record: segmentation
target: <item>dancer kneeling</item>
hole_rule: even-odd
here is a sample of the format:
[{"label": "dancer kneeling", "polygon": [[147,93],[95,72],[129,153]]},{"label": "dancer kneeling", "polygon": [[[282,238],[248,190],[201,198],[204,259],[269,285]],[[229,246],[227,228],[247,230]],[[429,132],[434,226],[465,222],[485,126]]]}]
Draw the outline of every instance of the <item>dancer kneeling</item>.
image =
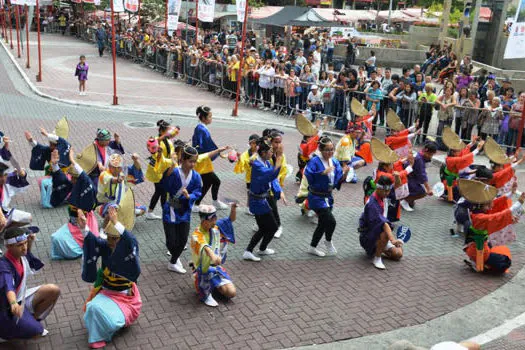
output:
[{"label": "dancer kneeling", "polygon": [[216,207],[209,205],[199,205],[199,214],[201,223],[191,236],[191,246],[194,271],[194,280],[196,289],[200,300],[204,302],[207,306],[216,307],[218,304],[211,294],[215,291],[224,297],[231,298],[236,297],[236,289],[231,280],[230,276],[221,265],[226,261],[226,254],[228,242],[235,243],[234,232],[232,223],[236,217],[236,204],[232,204],[230,217],[217,220]]},{"label": "dancer kneeling", "polygon": [[[84,322],[88,331],[88,340],[90,348],[101,348],[106,346],[106,342],[111,340],[114,334],[121,328],[129,326],[138,318],[142,306],[142,302],[136,282],[140,274],[139,249],[136,238],[118,221],[116,208],[110,207],[108,211],[108,217],[113,227],[106,227],[107,240],[95,237],[86,227],[86,219],[82,212],[78,210],[78,226],[85,232],[82,277],[84,281],[94,283],[85,306]],[[101,268],[97,269],[97,261],[99,257],[103,258]]]},{"label": "dancer kneeling", "polygon": [[318,219],[318,223],[312,238],[309,253],[318,256],[325,256],[325,253],[316,248],[323,235],[325,236],[325,245],[329,255],[335,255],[337,252],[332,242],[332,236],[336,226],[336,220],[332,213],[333,203],[333,198],[332,193],[333,189],[340,189],[341,184],[350,168],[346,165],[342,168],[338,160],[333,157],[334,153],[334,145],[332,141],[329,137],[324,136],[319,139],[319,151],[308,163],[305,169],[304,174],[308,181],[308,200],[309,208],[317,213]]},{"label": "dancer kneeling", "polygon": [[391,192],[393,187],[393,182],[391,178],[385,175],[381,175],[376,183],[376,189],[369,199],[359,220],[360,244],[365,250],[368,256],[373,257],[373,265],[379,269],[387,269],[382,261],[382,255],[389,259],[395,260],[399,260],[403,257],[402,241],[395,238],[392,232],[392,224],[385,216],[385,206],[384,202]]},{"label": "dancer kneeling", "polygon": [[44,336],[48,333],[43,327],[40,321],[46,318],[53,308],[60,294],[60,290],[57,285],[49,284],[27,289],[27,278],[32,275],[33,271],[41,269],[44,265],[41,261],[32,255],[31,250],[36,235],[27,228],[8,228],[4,235],[7,252],[0,260],[0,338],[5,340],[25,338],[31,338],[39,335]]}]

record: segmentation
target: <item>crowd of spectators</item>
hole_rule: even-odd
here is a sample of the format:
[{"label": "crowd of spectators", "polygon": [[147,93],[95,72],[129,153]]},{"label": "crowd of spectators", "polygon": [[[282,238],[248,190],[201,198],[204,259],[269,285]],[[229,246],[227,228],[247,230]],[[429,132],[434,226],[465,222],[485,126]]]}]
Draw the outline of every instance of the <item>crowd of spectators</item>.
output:
[{"label": "crowd of spectators", "polygon": [[[369,111],[374,105],[377,112],[374,127],[385,125],[385,118],[388,108],[395,110],[407,127],[417,121],[424,130],[418,142],[424,141],[427,134],[440,136],[445,126],[451,126],[464,139],[470,139],[474,131],[484,139],[490,135],[512,153],[518,135],[525,94],[514,90],[509,79],[497,80],[494,74],[482,69],[473,76],[473,65],[468,55],[459,61],[450,44],[431,46],[427,54],[427,60],[420,65],[402,68],[401,74],[394,74],[390,67],[380,67],[373,52],[358,66],[354,65],[360,50],[353,39],[345,40],[345,57],[334,57],[335,41],[327,31],[313,31],[304,35],[296,33],[288,40],[278,34],[268,38],[257,38],[253,32],[248,32],[245,45],[245,55],[241,77],[240,72],[241,33],[232,31],[214,32],[210,30],[201,30],[198,40],[180,33],[170,36],[164,35],[163,29],[144,24],[140,28],[125,21],[118,21],[116,25],[117,53],[147,64],[175,78],[182,79],[188,84],[202,86],[210,91],[235,99],[237,91],[237,80],[241,80],[241,102],[252,107],[287,115],[302,112],[314,119],[319,116],[328,116],[336,128],[344,130],[348,121],[353,118],[349,105],[352,98],[357,98]],[[93,18],[87,20],[67,19],[71,34],[79,36],[92,35],[102,28],[108,41],[112,38],[109,23]],[[428,131],[434,117],[438,129]],[[54,20],[61,24],[60,13]]]}]

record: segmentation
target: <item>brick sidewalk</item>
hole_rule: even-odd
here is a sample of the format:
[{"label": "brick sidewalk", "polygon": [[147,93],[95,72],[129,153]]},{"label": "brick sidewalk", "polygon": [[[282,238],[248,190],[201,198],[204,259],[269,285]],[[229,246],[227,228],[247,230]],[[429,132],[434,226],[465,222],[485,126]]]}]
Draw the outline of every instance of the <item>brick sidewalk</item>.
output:
[{"label": "brick sidewalk", "polygon": [[[242,253],[250,238],[253,219],[242,213],[235,224],[238,242],[230,252],[226,266],[238,288],[238,298],[215,309],[208,308],[198,302],[189,275],[180,275],[167,272],[164,239],[161,222],[138,220],[134,233],[139,240],[143,272],[139,284],[144,306],[137,323],[116,336],[108,349],[174,348],[183,349],[270,349],[329,342],[382,332],[421,323],[457,309],[478,299],[510,280],[525,262],[525,245],[520,240],[511,246],[515,261],[509,275],[495,278],[472,273],[463,265],[462,240],[449,238],[448,229],[452,227],[452,206],[431,198],[419,201],[415,213],[403,213],[403,223],[411,227],[414,238],[406,245],[405,258],[399,263],[386,261],[387,271],[376,271],[366,258],[358,243],[357,222],[362,209],[362,190],[360,184],[344,185],[342,191],[336,194],[335,215],[338,221],[333,241],[339,252],[337,258],[317,259],[305,253],[315,226],[299,216],[299,211],[294,205],[280,206],[284,232],[282,238],[271,243],[278,253],[258,264],[241,261]],[[121,134],[126,151],[145,155],[144,143],[148,136],[155,134],[155,129],[129,128],[123,123],[137,121],[157,121],[155,116],[70,106],[24,96],[18,92],[19,82],[11,82],[3,51],[0,66],[0,115],[3,131],[14,139],[12,152],[21,164],[28,164],[30,148],[23,138],[23,130],[30,129],[36,137],[39,125],[52,130],[55,121],[65,114],[70,118],[73,132],[70,141],[78,150],[91,141],[97,127],[106,127]],[[46,338],[10,344],[0,344],[0,349],[15,346],[31,349],[86,349],[87,337],[82,321],[81,308],[90,286],[80,280],[80,261],[49,261],[50,234],[67,221],[66,208],[40,209],[38,189],[35,185],[37,174],[30,171],[31,190],[17,198],[14,204],[21,209],[31,211],[42,231],[36,244],[36,253],[47,264],[35,282],[56,282],[62,289],[63,294],[54,311],[45,322],[51,334]],[[240,123],[215,121],[210,128],[218,144],[236,144],[242,150],[250,133],[262,131]],[[221,195],[245,200],[243,178],[232,173],[232,165],[219,159],[215,165],[222,181]],[[284,141],[288,161],[295,166],[296,150],[300,137],[297,132],[287,132]],[[173,121],[182,127],[182,139],[190,139],[196,120],[177,118]],[[136,192],[139,202],[146,204],[153,190],[152,184],[139,185]],[[298,188],[290,177],[285,186],[286,196],[291,200]],[[361,179],[370,174],[375,166],[369,166],[357,171]],[[438,180],[438,169],[433,167],[429,169],[431,184]],[[202,102],[195,96],[184,103],[191,108]],[[181,259],[188,262],[190,255],[186,250]],[[520,172],[521,184],[525,180]]]}]

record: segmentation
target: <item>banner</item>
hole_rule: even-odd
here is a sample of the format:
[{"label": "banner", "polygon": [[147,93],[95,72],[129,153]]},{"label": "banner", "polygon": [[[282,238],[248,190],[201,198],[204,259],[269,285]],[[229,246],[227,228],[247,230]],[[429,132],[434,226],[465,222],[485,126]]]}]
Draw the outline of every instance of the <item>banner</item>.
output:
[{"label": "banner", "polygon": [[95,4],[95,0],[81,0],[85,3],[92,4]]},{"label": "banner", "polygon": [[214,16],[215,4],[215,0],[198,0],[198,20],[202,22],[213,22]]},{"label": "banner", "polygon": [[248,0],[236,0],[237,19],[237,21],[243,23],[244,21],[245,12],[246,8],[246,1]]},{"label": "banner", "polygon": [[133,13],[137,13],[139,4],[138,0],[124,0],[124,8],[128,11]]},{"label": "banner", "polygon": [[23,0],[11,0],[11,5],[24,5],[27,3]]},{"label": "banner", "polygon": [[116,13],[120,12],[124,12],[123,0],[110,0],[113,1],[113,12]]},{"label": "banner", "polygon": [[510,59],[525,58],[525,0],[520,0],[518,6],[515,18],[510,29],[510,31],[504,55],[504,59]]},{"label": "banner", "polygon": [[174,32],[173,31],[177,30],[179,17],[181,8],[182,1],[180,0],[167,0],[168,2],[168,22],[167,24],[168,28],[168,32],[170,35]]}]

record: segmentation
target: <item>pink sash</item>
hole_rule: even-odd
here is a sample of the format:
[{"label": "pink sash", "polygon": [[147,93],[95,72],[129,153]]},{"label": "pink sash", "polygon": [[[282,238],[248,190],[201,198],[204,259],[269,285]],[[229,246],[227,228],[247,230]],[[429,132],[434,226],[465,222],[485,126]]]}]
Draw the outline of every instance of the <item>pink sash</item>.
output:
[{"label": "pink sash", "polygon": [[103,289],[99,292],[108,297],[117,304],[123,313],[125,317],[126,327],[131,325],[139,316],[141,310],[142,304],[141,296],[135,282],[131,287],[133,295],[129,296],[116,291],[106,290],[108,289]]},{"label": "pink sash", "polygon": [[[98,223],[93,211],[91,211],[86,214],[87,224],[87,226],[92,233],[97,237],[99,236],[98,227]],[[80,247],[82,248],[83,246],[84,236],[79,227],[71,224],[72,223],[68,223],[68,228],[72,236]]]}]

